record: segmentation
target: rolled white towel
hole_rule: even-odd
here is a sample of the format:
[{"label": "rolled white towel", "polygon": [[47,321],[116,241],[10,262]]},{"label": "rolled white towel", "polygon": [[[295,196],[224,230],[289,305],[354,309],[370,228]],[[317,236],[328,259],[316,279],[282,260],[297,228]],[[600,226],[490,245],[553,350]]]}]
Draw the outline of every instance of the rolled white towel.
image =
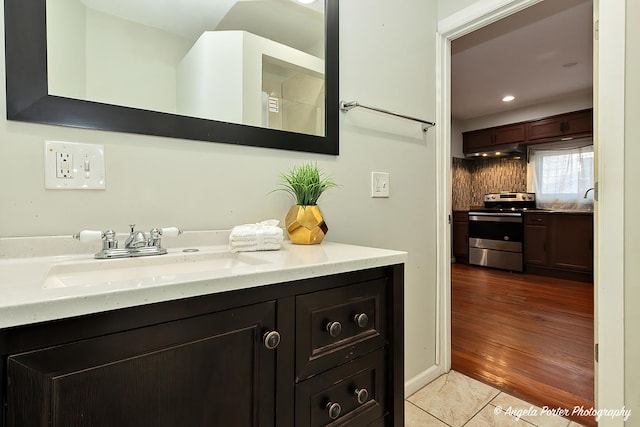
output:
[{"label": "rolled white towel", "polygon": [[276,250],[280,249],[284,236],[282,228],[278,227],[279,220],[269,220],[254,224],[247,224],[234,227],[231,232],[229,238],[229,247],[232,252],[245,251]]},{"label": "rolled white towel", "polygon": [[281,244],[265,244],[259,247],[256,243],[252,245],[242,246],[230,246],[231,252],[247,252],[266,251],[270,251],[277,250],[281,249]]}]

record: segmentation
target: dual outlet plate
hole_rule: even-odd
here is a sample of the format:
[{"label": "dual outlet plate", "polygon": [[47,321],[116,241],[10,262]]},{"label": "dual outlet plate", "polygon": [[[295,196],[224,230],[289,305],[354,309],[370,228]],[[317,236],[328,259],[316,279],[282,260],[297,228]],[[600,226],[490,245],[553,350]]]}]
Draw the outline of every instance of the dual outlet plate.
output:
[{"label": "dual outlet plate", "polygon": [[88,144],[54,141],[45,141],[44,145],[45,155],[45,189],[96,189],[101,190],[106,188],[105,176],[104,145]]}]

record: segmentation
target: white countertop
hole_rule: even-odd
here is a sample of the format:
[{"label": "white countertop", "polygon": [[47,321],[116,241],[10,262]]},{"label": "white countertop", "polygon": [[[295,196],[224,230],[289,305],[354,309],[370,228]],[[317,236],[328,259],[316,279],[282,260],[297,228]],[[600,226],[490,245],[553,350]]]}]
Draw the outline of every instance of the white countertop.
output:
[{"label": "white countertop", "polygon": [[[229,254],[225,240],[228,236],[228,231],[191,232],[174,239],[165,238],[162,245],[170,251],[167,255],[109,260],[94,260],[93,255],[100,246],[99,242],[90,244],[75,242],[69,237],[5,238],[0,240],[0,328],[22,325],[134,306],[216,293],[402,263],[408,258],[405,252],[341,244],[326,241],[318,245],[294,245],[286,240],[280,251],[243,252],[236,255]],[[184,253],[185,248],[198,248],[198,253]],[[93,277],[89,284],[81,282],[85,277]],[[206,265],[215,265],[211,270]],[[218,255],[226,258],[217,260]]]}]

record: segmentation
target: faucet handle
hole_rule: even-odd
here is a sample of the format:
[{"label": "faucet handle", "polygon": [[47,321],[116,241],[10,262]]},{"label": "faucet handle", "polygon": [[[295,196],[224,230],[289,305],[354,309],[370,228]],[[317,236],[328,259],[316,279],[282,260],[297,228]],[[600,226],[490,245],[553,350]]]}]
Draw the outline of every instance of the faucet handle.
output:
[{"label": "faucet handle", "polygon": [[167,228],[163,228],[159,229],[160,233],[163,237],[176,237],[182,234],[182,230],[181,230],[176,227],[165,227]]},{"label": "faucet handle", "polygon": [[153,246],[160,247],[161,243],[161,237],[176,237],[182,234],[182,230],[181,230],[176,227],[168,227],[164,228],[159,228],[161,229],[155,228],[151,229],[149,233],[148,245]]},{"label": "faucet handle", "polygon": [[117,248],[118,242],[116,239],[116,233],[110,229],[104,232],[100,231],[88,230],[83,230],[73,235],[73,239],[74,238],[82,242],[87,242],[94,241],[103,240],[103,249],[110,249]]},{"label": "faucet handle", "polygon": [[83,230],[74,234],[73,238],[78,240],[82,242],[87,242],[100,240],[105,237],[105,233],[101,231],[89,230]]}]

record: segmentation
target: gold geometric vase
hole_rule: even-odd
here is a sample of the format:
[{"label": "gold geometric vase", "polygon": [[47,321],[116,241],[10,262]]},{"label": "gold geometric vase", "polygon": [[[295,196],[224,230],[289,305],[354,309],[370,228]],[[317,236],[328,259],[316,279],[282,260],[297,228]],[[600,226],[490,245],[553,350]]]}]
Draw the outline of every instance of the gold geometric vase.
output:
[{"label": "gold geometric vase", "polygon": [[288,212],[285,219],[285,224],[287,232],[292,243],[309,245],[321,243],[328,231],[328,228],[324,221],[322,213],[317,205],[307,206],[293,205]]}]

